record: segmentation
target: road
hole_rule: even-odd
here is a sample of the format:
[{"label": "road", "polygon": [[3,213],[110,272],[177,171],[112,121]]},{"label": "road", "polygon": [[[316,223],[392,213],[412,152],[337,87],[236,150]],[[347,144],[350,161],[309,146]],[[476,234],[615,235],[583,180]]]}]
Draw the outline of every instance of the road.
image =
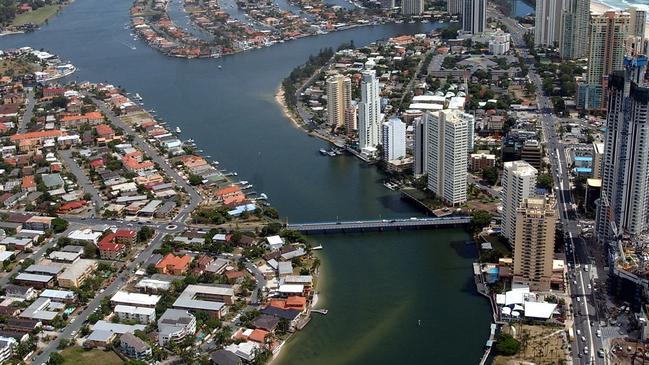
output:
[{"label": "road", "polygon": [[[554,127],[561,121],[552,114],[553,107],[548,97],[542,94],[542,81],[534,67],[530,67],[528,75],[530,80],[536,87],[538,98],[539,117],[544,135],[545,150],[549,155],[549,159],[551,166],[550,174],[554,180],[558,211],[566,245],[566,257],[568,262],[569,292],[572,298],[572,309],[574,317],[573,326],[575,338],[571,345],[571,353],[573,360],[573,364],[605,364],[604,359],[597,356],[597,351],[602,348],[601,338],[597,335],[600,325],[592,289],[594,281],[592,275],[597,269],[593,264],[585,241],[580,236],[581,231],[578,225],[578,217],[573,207],[573,202],[571,191],[570,173],[565,149]],[[527,32],[518,22],[490,8],[490,16],[497,18],[506,25],[512,37],[512,41],[517,49],[520,56],[525,58],[529,55],[522,37]]]},{"label": "road", "polygon": [[[149,224],[156,232],[149,245],[140,252],[132,261],[128,263],[123,271],[118,274],[115,279],[102,293],[98,293],[82,312],[71,320],[57,339],[51,341],[41,354],[36,357],[33,363],[38,364],[46,363],[51,353],[56,351],[61,338],[71,338],[73,331],[77,333],[87,320],[90,315],[99,307],[103,299],[111,296],[129,280],[142,263],[152,255],[154,250],[159,248],[165,235],[169,233],[176,233],[182,231],[186,228],[183,222],[187,217],[200,203],[203,199],[196,189],[187,183],[153,147],[128,125],[119,119],[106,104],[96,99],[93,99],[102,112],[108,117],[111,123],[120,128],[133,137],[135,145],[151,158],[170,178],[174,179],[178,187],[183,188],[191,199],[170,222]],[[95,218],[81,218],[65,217],[68,221],[79,224],[92,225],[99,225],[104,224],[109,225],[126,226],[128,222]]]},{"label": "road", "polygon": [[17,133],[25,133],[33,115],[33,111],[35,104],[35,95],[33,87],[27,92],[26,108],[23,116],[19,119],[19,123],[17,127]]},{"label": "road", "polygon": [[[571,193],[571,185],[566,153],[556,132],[557,118],[551,114],[552,106],[548,98],[541,94],[538,99],[540,110],[540,115],[546,146],[549,155],[552,168],[551,174],[554,178],[558,209],[566,243],[566,254],[569,267],[569,287],[572,298],[575,340],[572,346],[573,364],[604,364],[603,359],[597,356],[597,352],[602,346],[601,338],[597,336],[600,325],[592,289],[593,279],[592,274],[595,269],[590,257],[586,243],[580,236],[580,230],[578,226],[578,218],[574,209]],[[532,70],[529,77],[541,92],[541,78]]]},{"label": "road", "polygon": [[176,217],[178,221],[184,221],[188,214],[192,211],[199,205],[203,198],[196,189],[192,186],[182,177],[179,174],[157,150],[141,137],[140,133],[135,131],[132,127],[124,122],[114,114],[110,107],[102,101],[92,97],[93,101],[98,107],[108,118],[112,124],[122,129],[127,134],[133,137],[134,145],[152,159],[170,178],[174,180],[177,186],[185,190],[190,199],[189,205],[182,209]]},{"label": "road", "polygon": [[59,153],[60,156],[67,169],[75,175],[77,182],[84,192],[89,193],[92,197],[92,201],[95,207],[98,213],[104,206],[104,201],[102,198],[100,193],[81,168],[77,163],[72,156],[72,150],[60,150]]}]

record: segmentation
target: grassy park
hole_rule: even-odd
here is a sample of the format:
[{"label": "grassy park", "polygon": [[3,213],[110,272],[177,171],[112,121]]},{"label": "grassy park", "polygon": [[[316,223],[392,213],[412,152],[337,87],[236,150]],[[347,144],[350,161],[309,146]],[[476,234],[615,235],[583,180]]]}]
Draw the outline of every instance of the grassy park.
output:
[{"label": "grassy park", "polygon": [[54,16],[62,7],[62,5],[46,5],[35,10],[23,13],[16,16],[12,23],[13,26],[18,26],[31,23],[37,25],[43,24],[50,18]]}]

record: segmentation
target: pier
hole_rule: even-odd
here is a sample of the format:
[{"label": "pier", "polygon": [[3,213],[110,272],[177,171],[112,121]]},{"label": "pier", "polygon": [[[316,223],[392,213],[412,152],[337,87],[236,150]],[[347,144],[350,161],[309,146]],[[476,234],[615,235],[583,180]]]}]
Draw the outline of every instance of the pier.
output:
[{"label": "pier", "polygon": [[404,230],[423,229],[459,227],[468,225],[472,218],[468,216],[455,216],[453,217],[425,218],[408,218],[369,220],[349,221],[327,222],[305,223],[287,224],[288,229],[296,230],[306,234],[335,233],[351,233],[355,232]]}]

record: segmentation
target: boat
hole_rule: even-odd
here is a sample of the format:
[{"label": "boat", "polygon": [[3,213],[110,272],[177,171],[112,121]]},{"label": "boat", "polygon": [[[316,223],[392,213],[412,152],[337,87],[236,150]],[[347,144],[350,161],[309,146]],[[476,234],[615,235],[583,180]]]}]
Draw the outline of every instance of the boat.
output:
[{"label": "boat", "polygon": [[175,131],[177,132],[175,133],[181,133],[181,128],[180,127],[176,127]]},{"label": "boat", "polygon": [[136,92],[135,97],[137,100],[142,100],[142,98],[139,93],[137,93]]},{"label": "boat", "polygon": [[218,69],[222,69],[222,65],[218,65]]},{"label": "boat", "polygon": [[312,250],[321,250],[323,249],[322,245],[318,245],[318,246],[312,248]]},{"label": "boat", "polygon": [[244,180],[243,180],[238,183],[242,185],[248,184],[248,181]]},{"label": "boat", "polygon": [[328,155],[328,152],[324,149],[320,149],[319,152],[323,155]]},{"label": "boat", "polygon": [[422,327],[421,326],[421,320],[418,320],[418,326]]},{"label": "boat", "polygon": [[336,156],[336,153],[333,151],[328,151],[327,154],[332,157]]},{"label": "boat", "polygon": [[261,193],[259,199],[268,199],[268,197],[265,193]]}]

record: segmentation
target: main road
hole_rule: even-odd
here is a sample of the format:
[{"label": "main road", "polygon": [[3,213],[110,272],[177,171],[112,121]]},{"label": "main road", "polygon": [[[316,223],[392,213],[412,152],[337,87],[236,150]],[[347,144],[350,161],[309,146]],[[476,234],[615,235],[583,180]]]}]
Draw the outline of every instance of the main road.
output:
[{"label": "main road", "polygon": [[[104,298],[111,297],[121,287],[125,284],[142,263],[152,255],[154,250],[159,248],[166,231],[168,233],[179,232],[185,229],[184,220],[199,204],[203,199],[197,190],[185,181],[173,167],[146,141],[140,135],[113,113],[107,105],[101,101],[93,99],[100,109],[109,119],[112,124],[123,129],[128,134],[133,136],[134,144],[150,157],[167,175],[175,181],[177,186],[184,189],[189,196],[189,203],[183,207],[173,220],[167,223],[151,224],[156,233],[149,243],[132,261],[128,262],[125,268],[117,275],[115,279],[104,291],[97,294],[80,314],[73,318],[56,339],[50,342],[46,348],[34,359],[33,363],[38,364],[47,363],[52,352],[56,351],[61,339],[73,337],[86,322],[89,316],[96,311]],[[82,218],[64,217],[71,222],[92,225],[98,224],[117,225],[124,226],[128,222],[90,218]],[[44,252],[42,248],[39,253]]]},{"label": "main road", "polygon": [[[538,98],[539,106],[539,119],[542,125],[544,137],[552,168],[551,174],[554,178],[557,205],[560,216],[566,249],[566,255],[569,266],[569,287],[572,299],[573,321],[575,337],[572,347],[573,363],[578,364],[604,363],[603,359],[598,356],[597,351],[602,348],[602,342],[599,336],[600,326],[598,315],[594,302],[595,301],[592,290],[594,281],[592,275],[596,270],[591,261],[586,243],[580,236],[580,229],[578,225],[578,217],[575,211],[571,191],[570,172],[568,166],[566,152],[557,136],[556,127],[560,120],[551,114],[552,106],[548,98],[541,94]],[[532,70],[530,78],[540,92],[541,88],[541,78]]]},{"label": "main road", "polygon": [[[600,326],[598,315],[592,290],[594,282],[592,276],[596,269],[591,261],[586,243],[580,236],[580,229],[578,225],[578,217],[575,211],[571,191],[570,173],[567,161],[566,151],[556,133],[556,125],[561,122],[552,113],[553,107],[548,97],[542,94],[542,80],[530,64],[529,81],[535,85],[538,95],[538,113],[544,136],[545,149],[549,156],[555,187],[558,209],[563,232],[569,271],[568,285],[572,300],[573,326],[575,337],[571,345],[571,353],[574,364],[604,364],[604,359],[598,356],[597,351],[602,348],[602,342],[599,336]],[[518,22],[511,18],[504,16],[492,7],[489,15],[497,18],[506,25],[512,36],[512,40],[520,55],[526,60],[528,53],[523,37],[526,31]]]}]

